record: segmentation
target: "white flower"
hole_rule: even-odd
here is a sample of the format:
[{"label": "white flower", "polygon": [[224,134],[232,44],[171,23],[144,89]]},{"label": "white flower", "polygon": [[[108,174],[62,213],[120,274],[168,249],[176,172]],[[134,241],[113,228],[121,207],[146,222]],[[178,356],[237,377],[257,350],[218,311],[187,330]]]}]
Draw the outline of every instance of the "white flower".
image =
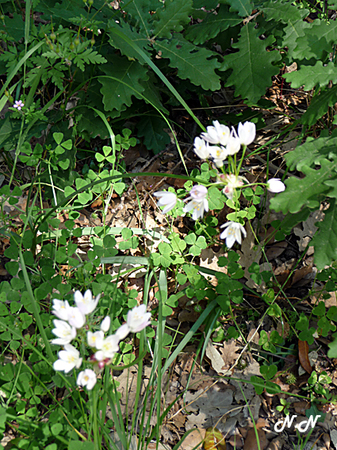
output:
[{"label": "white flower", "polygon": [[253,142],[255,138],[256,134],[256,125],[253,123],[248,121],[243,124],[240,122],[238,126],[238,133],[239,139],[241,144],[246,146]]},{"label": "white flower", "polygon": [[24,104],[20,99],[19,101],[15,101],[14,105],[13,103],[13,108],[15,108],[20,111],[24,105]]},{"label": "white flower", "polygon": [[68,319],[68,311],[70,307],[68,301],[64,301],[56,299],[53,299],[53,308],[52,313],[58,317],[59,319],[67,321]]},{"label": "white flower", "polygon": [[195,221],[199,218],[203,217],[204,211],[208,211],[207,189],[204,185],[197,185],[192,188],[190,192],[190,196],[186,200],[193,198],[190,202],[185,206],[183,211],[186,212],[193,210],[192,217]]},{"label": "white flower", "polygon": [[124,339],[130,332],[131,331],[127,323],[118,328],[115,334],[118,338],[119,341]]},{"label": "white flower", "polygon": [[56,318],[53,322],[55,327],[51,332],[59,338],[51,340],[52,344],[61,345],[69,344],[76,336],[76,328],[70,325],[66,322],[62,320],[56,320]]},{"label": "white flower", "polygon": [[153,194],[154,196],[159,197],[158,206],[165,206],[162,212],[165,214],[171,210],[173,209],[176,204],[177,200],[176,194],[172,192],[166,191],[158,191]]},{"label": "white flower", "polygon": [[69,324],[78,329],[78,328],[82,328],[85,323],[85,316],[78,307],[69,307],[68,312],[68,320]]},{"label": "white flower", "polygon": [[106,316],[102,322],[100,328],[103,332],[108,332],[110,327],[110,323],[111,321],[109,316]]},{"label": "white flower", "polygon": [[142,305],[135,307],[131,310],[128,312],[127,319],[127,324],[131,332],[136,333],[142,330],[150,324],[151,313],[150,312],[146,313],[146,305],[142,304]]},{"label": "white flower", "polygon": [[63,371],[66,373],[70,372],[74,367],[79,368],[82,363],[82,358],[80,358],[80,354],[77,349],[70,344],[67,344],[64,346],[65,350],[61,350],[58,354],[59,359],[54,362],[53,367],[55,371]]},{"label": "white flower", "polygon": [[267,189],[272,193],[278,193],[283,192],[286,188],[283,182],[278,178],[273,178],[267,181]]},{"label": "white flower", "polygon": [[102,343],[104,339],[104,335],[103,331],[98,331],[93,333],[89,331],[88,330],[87,337],[87,341],[89,346],[91,347],[100,348],[100,346]]},{"label": "white flower", "polygon": [[97,343],[96,347],[100,350],[94,354],[97,361],[101,361],[105,359],[111,359],[119,349],[119,348],[118,344],[119,340],[118,336],[115,334],[116,335],[111,335],[101,341],[102,342]]},{"label": "white flower", "polygon": [[226,239],[226,244],[228,248],[232,247],[236,241],[241,245],[242,240],[241,236],[241,232],[245,238],[247,234],[246,231],[243,226],[239,223],[230,221],[221,226],[220,228],[226,228],[220,235],[221,240],[222,239]]},{"label": "white flower", "polygon": [[87,290],[83,296],[80,291],[76,291],[74,295],[74,299],[77,307],[81,312],[84,316],[85,315],[89,314],[94,311],[100,298],[100,294],[95,298],[93,298],[91,290]]},{"label": "white flower", "polygon": [[196,137],[194,141],[194,151],[200,159],[204,159],[202,160],[208,159],[209,155],[209,151],[208,146],[204,140],[199,137]]},{"label": "white flower", "polygon": [[209,146],[209,152],[211,157],[213,158],[214,162],[217,167],[222,167],[223,165],[223,161],[227,158],[228,154],[225,147]]},{"label": "white flower", "polygon": [[201,135],[202,138],[208,142],[212,144],[220,144],[224,146],[227,145],[228,140],[230,135],[230,129],[226,126],[221,124],[217,121],[213,121],[213,126],[208,126],[207,128],[207,132],[203,132]]},{"label": "white flower", "polygon": [[222,174],[218,176],[218,180],[226,185],[222,192],[230,199],[234,198],[233,197],[235,188],[240,187],[244,185],[244,181],[248,182],[245,177],[237,176],[234,174]]},{"label": "white flower", "polygon": [[240,150],[241,146],[240,140],[236,134],[235,130],[233,129],[228,140],[226,147],[226,151],[227,155],[233,155],[237,153]]},{"label": "white flower", "polygon": [[82,387],[86,386],[87,390],[92,390],[92,389],[96,383],[97,380],[96,375],[94,371],[90,369],[85,369],[85,370],[79,373],[77,379],[77,385]]}]

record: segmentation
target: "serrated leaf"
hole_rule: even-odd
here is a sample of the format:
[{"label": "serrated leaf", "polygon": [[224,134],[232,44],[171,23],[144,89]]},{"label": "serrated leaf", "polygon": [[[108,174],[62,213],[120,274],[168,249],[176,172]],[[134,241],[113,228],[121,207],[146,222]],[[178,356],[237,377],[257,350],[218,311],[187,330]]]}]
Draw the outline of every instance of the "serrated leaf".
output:
[{"label": "serrated leaf", "polygon": [[153,30],[154,39],[158,37],[165,38],[171,38],[172,31],[177,33],[183,30],[183,25],[190,22],[190,15],[193,9],[192,0],[165,0],[162,7],[158,8],[155,16],[158,20],[155,25],[154,32]]},{"label": "serrated leaf", "polygon": [[152,20],[151,12],[155,12],[158,7],[158,0],[130,0],[123,5],[123,9],[129,14],[135,23],[135,26],[145,32],[149,38],[151,34],[151,27],[153,19]]},{"label": "serrated leaf", "polygon": [[337,73],[335,65],[333,62],[330,62],[326,65],[324,67],[322,61],[317,61],[315,65],[302,66],[296,71],[289,73],[284,74],[283,76],[289,84],[291,83],[292,88],[298,88],[304,84],[304,90],[308,91],[312,89],[317,85],[323,87],[327,85],[331,80],[335,85],[337,82]]},{"label": "serrated leaf", "polygon": [[272,0],[270,2],[263,4],[262,10],[267,22],[271,19],[285,23],[292,23],[296,21],[302,20],[309,15],[309,10],[302,8],[298,7],[292,3],[287,1]]},{"label": "serrated leaf", "polygon": [[326,89],[321,92],[313,98],[308,109],[303,115],[300,120],[301,123],[310,127],[316,123],[318,119],[320,119],[323,115],[327,113],[329,107],[333,106],[336,102],[337,90],[337,85],[330,89]]},{"label": "serrated leaf", "polygon": [[136,61],[129,61],[127,58],[114,55],[111,59],[111,64],[103,65],[101,69],[107,76],[98,78],[103,87],[100,90],[103,96],[103,100],[105,111],[110,111],[114,109],[121,110],[123,105],[130,106],[132,102],[131,98],[134,94],[137,98],[141,98],[140,94],[144,89],[140,83],[141,80],[146,80],[148,77],[146,68],[142,66]]},{"label": "serrated leaf", "polygon": [[271,77],[279,73],[279,68],[272,65],[274,62],[279,61],[281,57],[277,51],[267,51],[266,48],[271,45],[275,38],[271,36],[264,40],[259,39],[259,30],[254,28],[255,24],[249,23],[242,27],[239,40],[233,47],[239,49],[239,51],[225,56],[220,70],[227,70],[232,69],[232,72],[225,84],[229,86],[235,85],[235,96],[241,95],[243,98],[247,98],[250,103],[256,103],[265,94],[266,90],[271,84]]},{"label": "serrated leaf", "polygon": [[230,5],[230,11],[234,11],[238,12],[239,16],[244,17],[245,17],[249,16],[252,12],[253,8],[250,2],[250,0],[220,0],[220,3],[225,3]]},{"label": "serrated leaf", "polygon": [[322,270],[326,265],[330,265],[332,261],[337,260],[337,216],[336,199],[331,199],[329,208],[325,212],[324,220],[315,224],[318,228],[311,242],[315,249],[314,256],[314,261],[318,270]]},{"label": "serrated leaf", "polygon": [[219,68],[220,64],[217,60],[213,58],[216,54],[204,48],[197,47],[179,35],[177,38],[170,41],[154,42],[154,48],[158,51],[162,51],[162,57],[170,60],[169,66],[178,69],[178,76],[183,79],[188,79],[194,84],[201,87],[206,90],[210,90],[214,91],[220,88],[220,77],[215,73],[215,69]]},{"label": "serrated leaf", "polygon": [[79,54],[76,55],[72,61],[76,65],[80,68],[80,70],[84,71],[85,67],[84,63],[85,64],[103,64],[107,62],[107,60],[100,54],[96,51],[88,48],[83,52]]},{"label": "serrated leaf", "polygon": [[[300,36],[304,36],[306,31],[304,31],[312,26],[308,23],[302,20],[298,20],[296,21],[291,21],[284,29],[284,34],[282,42],[282,47],[287,46],[289,54],[293,59],[293,52],[297,45],[297,40]],[[306,11],[308,10],[303,10]]]},{"label": "serrated leaf", "polygon": [[188,27],[185,36],[188,40],[192,41],[195,44],[203,44],[207,40],[211,39],[218,35],[220,32],[224,31],[230,27],[233,27],[237,25],[242,22],[242,19],[236,14],[229,12],[228,7],[222,4],[216,14],[209,12],[206,17],[202,22]]},{"label": "serrated leaf", "polygon": [[317,139],[309,137],[305,143],[296,147],[294,150],[285,155],[286,160],[288,169],[292,171],[296,168],[300,172],[304,166],[320,165],[323,159],[328,159],[329,153],[336,153],[337,143],[337,137],[320,137]]},{"label": "serrated leaf", "polygon": [[24,22],[22,18],[22,14],[19,14],[15,12],[11,18],[7,15],[5,15],[3,21],[1,21],[1,28],[11,37],[12,37],[15,42],[17,42],[24,37]]},{"label": "serrated leaf", "polygon": [[138,130],[138,135],[144,137],[144,144],[147,148],[152,150],[156,154],[165,149],[165,148],[170,142],[170,138],[168,133],[163,129],[167,127],[167,123],[161,118],[156,116],[143,116],[140,120],[137,126]]},{"label": "serrated leaf", "polygon": [[305,32],[304,36],[299,37],[297,41],[297,45],[292,55],[294,59],[308,59],[314,58],[315,60],[319,59],[323,59],[325,55],[332,51],[332,44],[337,41],[337,21],[332,21],[328,23],[317,19],[311,24],[311,27],[304,29]]},{"label": "serrated leaf", "polygon": [[286,190],[271,199],[270,208],[276,211],[282,211],[285,215],[287,212],[296,213],[301,210],[302,207],[306,206],[312,209],[319,207],[320,201],[320,194],[327,194],[330,188],[324,184],[324,181],[328,180],[337,168],[337,162],[335,161],[322,160],[320,170],[315,170],[306,166],[302,167],[302,172],[306,175],[305,178],[299,179],[294,177],[288,178],[285,182],[286,186]]},{"label": "serrated leaf", "polygon": [[110,37],[109,43],[115,48],[119,50],[121,53],[129,58],[135,58],[142,64],[146,63],[145,62],[141,55],[119,35],[116,33],[114,33],[114,29],[116,28],[121,32],[150,57],[151,57],[150,50],[149,46],[150,42],[145,32],[136,29],[131,27],[131,25],[123,21],[122,20],[118,26],[114,19],[109,22],[109,29],[108,34]]}]

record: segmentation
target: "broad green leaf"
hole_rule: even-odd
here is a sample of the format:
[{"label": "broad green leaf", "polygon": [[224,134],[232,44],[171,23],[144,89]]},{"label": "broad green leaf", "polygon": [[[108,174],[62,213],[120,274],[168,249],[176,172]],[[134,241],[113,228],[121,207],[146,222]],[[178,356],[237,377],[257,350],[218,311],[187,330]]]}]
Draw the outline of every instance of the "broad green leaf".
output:
[{"label": "broad green leaf", "polygon": [[287,82],[291,84],[292,88],[298,88],[304,84],[304,90],[308,91],[312,89],[317,85],[321,87],[325,87],[331,80],[335,85],[337,82],[337,73],[335,64],[331,62],[324,66],[323,65],[322,61],[317,61],[315,65],[302,66],[296,71],[283,75]]},{"label": "broad green leaf", "polygon": [[242,27],[240,35],[239,42],[232,45],[240,51],[225,56],[224,61],[220,70],[227,70],[232,69],[232,72],[225,84],[229,86],[235,85],[235,96],[241,95],[243,98],[247,98],[250,103],[256,103],[265,94],[266,90],[271,84],[271,77],[279,73],[279,68],[274,66],[273,63],[279,61],[281,57],[278,52],[265,50],[272,44],[275,39],[272,35],[263,41],[258,37],[261,31],[255,28],[255,24],[249,23]]},{"label": "broad green leaf", "polygon": [[155,116],[143,116],[140,120],[137,126],[138,130],[138,135],[144,137],[144,145],[149,149],[153,150],[154,153],[157,154],[161,151],[163,151],[170,142],[170,138],[168,134],[164,129],[167,128],[167,124],[161,117]]},{"label": "broad green leaf", "polygon": [[332,261],[337,260],[337,216],[336,199],[331,199],[329,208],[325,211],[325,216],[323,221],[315,223],[319,230],[315,233],[314,237],[311,242],[315,249],[314,256],[314,261],[318,270],[322,270],[325,265],[330,265]]},{"label": "broad green leaf", "polygon": [[[284,34],[282,44],[282,46],[288,46],[288,52],[290,57],[293,58],[293,52],[297,45],[297,39],[301,36],[305,36],[305,30],[311,27],[311,24],[307,23],[301,19],[296,21],[289,21],[288,25],[284,29]],[[302,11],[307,11],[306,9]]]},{"label": "broad green leaf", "polygon": [[295,168],[300,172],[304,166],[310,166],[320,164],[323,159],[328,159],[329,154],[335,152],[336,154],[337,144],[337,137],[320,137],[317,139],[309,137],[305,143],[296,147],[293,151],[289,152],[285,157],[289,170],[295,170]]},{"label": "broad green leaf", "polygon": [[215,37],[221,32],[229,28],[237,25],[242,22],[242,19],[236,14],[229,12],[228,7],[222,4],[216,14],[209,12],[205,19],[202,22],[188,27],[185,35],[186,39],[192,41],[195,45],[202,44],[207,40],[211,39]]},{"label": "broad green leaf", "polygon": [[262,9],[265,17],[267,21],[274,20],[282,22],[286,24],[289,23],[294,23],[295,21],[302,20],[309,15],[309,10],[303,8],[299,8],[295,5],[287,0],[279,1],[271,0],[270,2],[263,4]]},{"label": "broad green leaf", "polygon": [[327,354],[329,358],[337,358],[337,333],[334,333],[333,336],[333,341],[327,345],[329,346],[328,354]]},{"label": "broad green leaf", "polygon": [[1,27],[9,36],[13,38],[14,42],[17,42],[24,37],[24,22],[22,16],[22,14],[19,14],[15,12],[11,18],[7,15],[5,15],[3,21],[1,21],[0,29]]},{"label": "broad green leaf", "polygon": [[282,211],[284,214],[288,212],[293,213],[297,213],[302,207],[306,206],[312,209],[318,208],[320,203],[320,194],[327,194],[330,188],[325,185],[324,181],[328,180],[337,168],[337,161],[331,161],[323,160],[319,171],[306,166],[302,167],[302,172],[306,175],[304,178],[300,179],[294,177],[288,178],[285,182],[286,186],[286,190],[271,199],[270,208],[276,211]]},{"label": "broad green leaf", "polygon": [[332,51],[332,44],[337,41],[337,22],[335,21],[327,22],[316,19],[311,25],[311,27],[305,29],[305,35],[298,38],[296,47],[293,53],[293,58],[298,59],[305,59],[310,60],[311,58],[318,59],[323,59],[328,53]]},{"label": "broad green leaf", "polygon": [[162,57],[170,60],[169,66],[178,69],[178,76],[183,79],[188,79],[194,84],[201,87],[206,90],[215,90],[220,89],[220,77],[215,73],[215,69],[220,68],[220,63],[212,57],[217,54],[209,50],[195,46],[180,35],[176,38],[169,41],[155,42],[154,45],[155,50],[162,52]]},{"label": "broad green leaf", "polygon": [[190,15],[192,11],[192,0],[165,0],[162,6],[157,9],[155,17],[158,19],[153,32],[155,40],[157,37],[166,38],[171,38],[171,32],[180,32],[184,29],[183,25],[190,22]]},{"label": "broad green leaf", "polygon": [[252,12],[253,8],[250,2],[250,0],[220,0],[220,3],[225,3],[230,5],[230,11],[233,11],[238,12],[239,16],[244,17],[245,17],[249,16]]},{"label": "broad green leaf", "polygon": [[[123,4],[123,8],[131,17],[134,26],[144,32],[149,39],[151,37],[152,17],[151,12],[155,12],[159,4],[158,0],[129,0]],[[128,18],[128,22],[130,22],[129,17]]]},{"label": "broad green leaf", "polygon": [[137,98],[141,98],[140,94],[144,89],[140,82],[142,80],[148,80],[147,69],[139,64],[137,61],[130,61],[126,58],[114,54],[110,61],[112,64],[105,65],[100,69],[108,76],[99,76],[99,81],[102,85],[100,92],[102,93],[104,106],[106,111],[111,111],[114,109],[121,110],[123,105],[129,106],[133,103],[131,98],[134,94]]},{"label": "broad green leaf", "polygon": [[141,55],[119,35],[113,32],[115,28],[116,28],[132,41],[136,45],[146,53],[147,53],[150,58],[150,50],[149,46],[150,42],[148,38],[144,32],[131,27],[131,25],[121,20],[119,25],[113,20],[109,20],[109,29],[108,34],[110,37],[109,43],[115,48],[119,50],[121,53],[129,58],[135,58],[142,64],[146,63],[145,62]]},{"label": "broad green leaf", "polygon": [[330,89],[326,89],[320,92],[320,94],[315,96],[312,100],[308,109],[303,115],[300,120],[302,124],[308,125],[310,127],[316,123],[318,119],[320,119],[323,115],[327,113],[328,108],[334,105],[336,101],[337,91],[337,86],[334,86]]}]

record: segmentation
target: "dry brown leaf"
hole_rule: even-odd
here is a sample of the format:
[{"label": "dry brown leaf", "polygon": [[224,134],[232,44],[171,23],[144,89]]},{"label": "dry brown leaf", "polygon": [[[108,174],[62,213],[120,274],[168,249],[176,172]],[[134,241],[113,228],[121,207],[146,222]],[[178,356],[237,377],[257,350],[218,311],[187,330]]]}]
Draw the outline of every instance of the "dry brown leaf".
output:
[{"label": "dry brown leaf", "polygon": [[202,443],[205,436],[206,430],[204,429],[195,429],[188,435],[180,445],[177,450],[190,450],[194,449],[198,450],[202,448]]},{"label": "dry brown leaf", "polygon": [[299,340],[298,343],[299,361],[304,370],[308,373],[311,374],[313,369],[312,368],[310,363],[308,353],[309,355],[309,347],[307,342]]},{"label": "dry brown leaf", "polygon": [[269,261],[270,261],[276,258],[282,254],[284,252],[288,245],[286,241],[281,241],[275,243],[266,250],[266,256],[268,260]]},{"label": "dry brown leaf", "polygon": [[308,402],[304,401],[297,401],[299,402],[295,402],[291,405],[294,407],[296,413],[298,414],[305,415],[308,408]]},{"label": "dry brown leaf", "polygon": [[278,436],[270,442],[266,450],[282,450],[283,446],[284,446],[285,442],[284,438]]},{"label": "dry brown leaf", "polygon": [[259,448],[263,450],[267,447],[268,443],[268,439],[267,441],[265,431],[261,429],[266,425],[264,420],[263,419],[259,419],[256,423],[256,427],[259,441],[260,448],[258,445],[255,430],[254,428],[250,428],[248,431],[243,449],[244,450],[259,450]]}]

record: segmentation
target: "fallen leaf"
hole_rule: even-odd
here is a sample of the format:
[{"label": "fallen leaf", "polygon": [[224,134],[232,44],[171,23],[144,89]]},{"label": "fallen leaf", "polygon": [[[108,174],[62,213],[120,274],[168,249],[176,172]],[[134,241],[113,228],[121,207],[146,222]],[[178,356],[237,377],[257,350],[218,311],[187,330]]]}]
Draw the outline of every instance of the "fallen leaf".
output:
[{"label": "fallen leaf", "polygon": [[285,443],[285,441],[282,437],[278,436],[270,442],[266,450],[282,450],[283,447]]},{"label": "fallen leaf", "polygon": [[206,431],[205,429],[195,429],[188,435],[180,445],[177,450],[190,450],[194,449],[196,450],[201,449],[203,440],[204,440],[205,435]]},{"label": "fallen leaf", "polygon": [[206,433],[203,445],[204,446],[204,450],[226,450],[226,446],[225,439],[221,432],[217,429],[217,428],[214,427],[206,429]]},{"label": "fallen leaf", "polygon": [[308,354],[309,352],[309,347],[307,342],[299,340],[298,343],[299,361],[304,370],[308,373],[311,374],[313,369],[312,368],[310,363]]},{"label": "fallen leaf", "polygon": [[266,424],[264,420],[263,419],[259,419],[256,423],[255,427],[256,427],[259,442],[259,446],[258,444],[254,427],[249,429],[246,437],[245,442],[243,449],[244,450],[263,450],[267,447],[268,443],[265,432],[262,429]]}]

